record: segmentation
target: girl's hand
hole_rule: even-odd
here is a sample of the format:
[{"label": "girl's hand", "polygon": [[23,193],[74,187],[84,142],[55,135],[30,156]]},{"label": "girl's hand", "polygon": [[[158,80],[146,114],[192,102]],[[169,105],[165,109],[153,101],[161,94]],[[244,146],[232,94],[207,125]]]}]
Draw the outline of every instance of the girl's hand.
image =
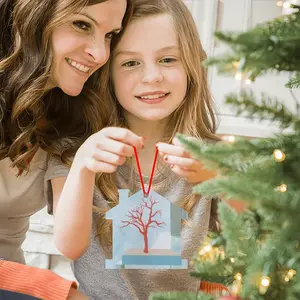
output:
[{"label": "girl's hand", "polygon": [[74,162],[78,163],[82,166],[95,173],[112,173],[116,171],[117,167],[125,163],[127,157],[131,157],[134,153],[133,145],[138,149],[144,148],[144,139],[138,136],[129,130],[124,128],[111,127],[107,127],[89,137],[79,149],[75,156]]},{"label": "girl's hand", "polygon": [[205,169],[203,165],[199,162],[191,157],[189,153],[185,150],[176,137],[172,140],[172,144],[160,143],[157,144],[158,149],[160,154],[163,158],[165,162],[169,164],[173,172],[180,176],[184,177],[190,183],[195,184],[214,178],[218,172]]}]

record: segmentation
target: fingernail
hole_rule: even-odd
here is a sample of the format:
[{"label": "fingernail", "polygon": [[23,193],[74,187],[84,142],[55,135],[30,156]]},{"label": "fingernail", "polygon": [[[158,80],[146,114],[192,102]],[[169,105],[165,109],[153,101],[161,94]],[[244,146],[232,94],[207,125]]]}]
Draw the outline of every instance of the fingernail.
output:
[{"label": "fingernail", "polygon": [[166,154],[163,159],[165,160],[163,161],[168,161],[168,156]]},{"label": "fingernail", "polygon": [[171,167],[169,168],[174,168],[174,164],[173,164],[169,166]]}]

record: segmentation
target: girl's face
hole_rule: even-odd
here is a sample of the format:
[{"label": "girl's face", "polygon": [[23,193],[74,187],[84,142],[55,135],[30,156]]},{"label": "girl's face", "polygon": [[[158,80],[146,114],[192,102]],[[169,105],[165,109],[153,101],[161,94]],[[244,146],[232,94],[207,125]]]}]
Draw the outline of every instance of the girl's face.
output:
[{"label": "girl's face", "polygon": [[173,24],[172,18],[166,14],[147,17],[134,20],[130,23],[116,49],[112,64],[112,75],[116,97],[123,108],[127,111],[126,115],[130,118],[135,117],[143,120],[156,121],[164,119],[170,116],[180,105],[185,98],[187,87],[187,75],[184,68],[178,42],[178,37]]},{"label": "girl's face", "polygon": [[127,4],[126,0],[109,0],[102,3],[86,7],[78,14],[72,16],[63,24],[54,29],[52,36],[53,64],[50,81],[52,87],[60,87],[67,95],[76,96],[81,92],[84,85],[88,78],[98,69],[105,64],[109,56],[110,42],[113,36],[121,31],[121,25],[126,9]]}]

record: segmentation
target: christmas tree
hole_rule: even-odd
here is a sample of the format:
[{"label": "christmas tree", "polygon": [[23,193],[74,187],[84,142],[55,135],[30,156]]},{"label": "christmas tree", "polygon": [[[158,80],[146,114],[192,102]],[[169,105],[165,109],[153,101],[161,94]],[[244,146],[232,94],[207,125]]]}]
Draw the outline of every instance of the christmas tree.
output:
[{"label": "christmas tree", "polygon": [[[209,168],[218,169],[219,173],[216,178],[198,185],[193,189],[195,193],[208,196],[217,196],[223,200],[238,199],[247,203],[247,210],[239,214],[223,201],[219,204],[219,216],[221,224],[221,233],[212,235],[200,247],[193,260],[194,270],[191,276],[228,287],[230,295],[224,296],[216,291],[211,295],[200,292],[196,293],[173,292],[151,295],[150,300],[197,299],[237,299],[258,300],[262,299],[275,300],[300,300],[300,294],[300,129],[300,105],[296,102],[296,112],[289,111],[287,107],[276,99],[264,96],[258,100],[252,92],[243,91],[237,94],[232,94],[226,97],[226,102],[236,108],[238,114],[247,114],[263,119],[267,119],[277,122],[282,130],[275,136],[257,139],[237,138],[234,143],[222,142],[212,145],[178,136],[180,140],[195,157]],[[290,78],[286,85],[292,92],[300,86],[300,6],[293,5],[293,14],[284,15],[266,23],[258,25],[245,33],[216,33],[217,39],[228,44],[233,51],[221,57],[208,59],[207,66],[216,65],[221,72],[232,72],[253,81],[259,76],[271,71],[282,72],[289,72]]]}]

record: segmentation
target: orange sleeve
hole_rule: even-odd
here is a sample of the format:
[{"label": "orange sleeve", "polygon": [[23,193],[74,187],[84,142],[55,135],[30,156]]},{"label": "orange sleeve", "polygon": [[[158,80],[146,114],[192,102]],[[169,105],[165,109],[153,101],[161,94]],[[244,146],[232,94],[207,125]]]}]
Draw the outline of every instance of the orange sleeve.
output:
[{"label": "orange sleeve", "polygon": [[67,280],[58,275],[51,271],[28,266],[18,263],[0,260],[0,289],[16,292],[29,295],[40,299],[49,300],[66,300],[68,296],[71,287],[77,288],[77,284],[75,282]]}]

